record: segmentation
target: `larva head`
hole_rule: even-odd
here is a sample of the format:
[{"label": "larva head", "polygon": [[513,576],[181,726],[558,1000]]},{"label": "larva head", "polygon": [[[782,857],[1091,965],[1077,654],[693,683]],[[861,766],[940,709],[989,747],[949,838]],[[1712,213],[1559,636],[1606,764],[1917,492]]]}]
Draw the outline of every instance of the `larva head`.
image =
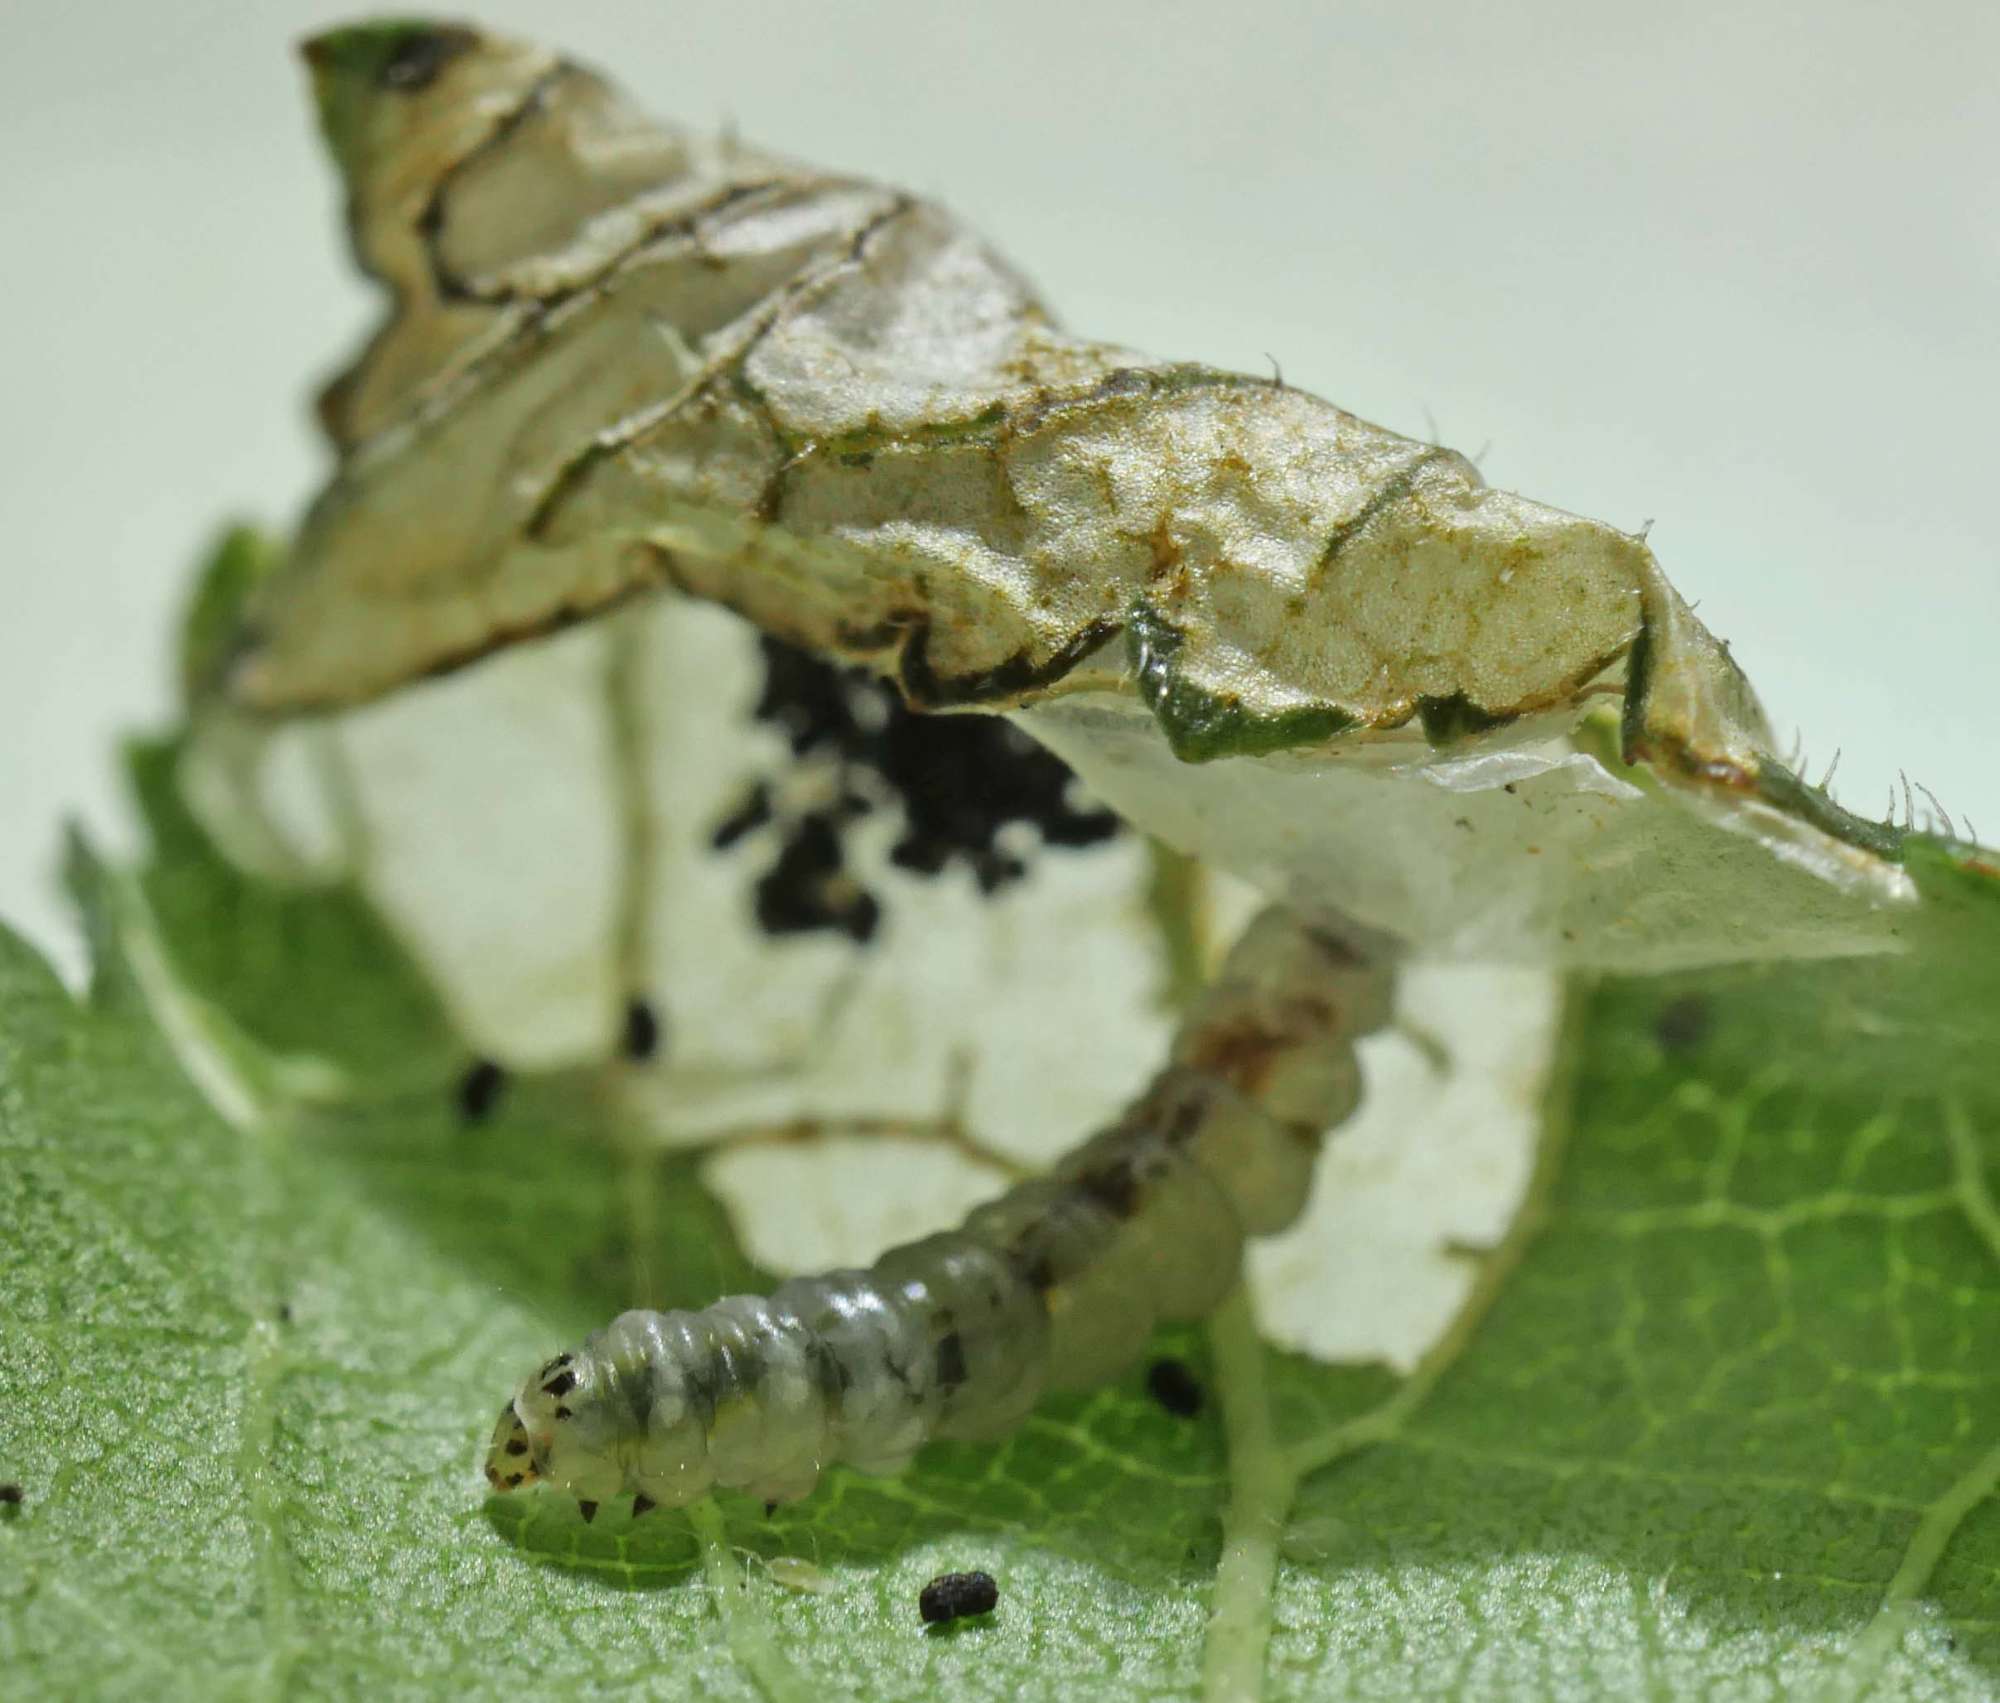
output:
[{"label": "larva head", "polygon": [[614,1451],[602,1446],[601,1404],[591,1402],[589,1358],[566,1352],[549,1361],[526,1381],[499,1417],[484,1467],[489,1484],[499,1491],[514,1491],[539,1482],[592,1501],[616,1494],[623,1486],[623,1474]]},{"label": "larva head", "polygon": [[489,1485],[496,1491],[507,1492],[523,1488],[540,1480],[540,1474],[527,1425],[518,1411],[515,1403],[511,1402],[501,1410],[486,1459],[484,1471]]}]

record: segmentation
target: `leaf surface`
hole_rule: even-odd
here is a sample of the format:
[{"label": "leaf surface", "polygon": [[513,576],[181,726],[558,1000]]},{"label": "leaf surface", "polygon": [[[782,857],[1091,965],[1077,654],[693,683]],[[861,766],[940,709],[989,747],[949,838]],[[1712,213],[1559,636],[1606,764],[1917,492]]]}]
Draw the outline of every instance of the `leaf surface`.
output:
[{"label": "leaf surface", "polygon": [[[54,1695],[449,1695],[603,1684],[646,1696],[1067,1696],[1572,1694],[1986,1696],[2000,1670],[2000,1214],[1994,1203],[2000,1089],[1990,1065],[2000,991],[2000,879],[1968,850],[1916,841],[1924,933],[1906,956],[1613,983],[1576,995],[1530,1205],[1483,1272],[1460,1323],[1411,1378],[1258,1352],[1236,1308],[1204,1340],[1175,1340],[1217,1397],[1192,1421],[1156,1407],[1139,1380],[1045,1406],[1004,1446],[937,1445],[891,1481],[840,1473],[803,1505],[582,1519],[556,1500],[483,1503],[474,1463],[493,1409],[519,1368],[636,1297],[670,1305],[761,1282],[688,1155],[631,1150],[596,1079],[573,1072],[517,1081],[493,1122],[464,1129],[436,1091],[317,1110],[274,1095],[219,979],[185,974],[139,885],[80,858],[76,880],[107,959],[81,1005],[19,941],[0,942],[1,1472],[24,1496],[0,1521],[0,1663]],[[991,1623],[925,1632],[914,1599],[933,1572],[970,1565],[1002,1582]],[[156,848],[186,883],[176,902],[226,936],[247,881],[184,840]],[[239,1073],[256,1114],[233,1126],[189,1086],[186,1060]],[[1241,1559],[1265,1544],[1278,1555],[1270,1590]]]}]

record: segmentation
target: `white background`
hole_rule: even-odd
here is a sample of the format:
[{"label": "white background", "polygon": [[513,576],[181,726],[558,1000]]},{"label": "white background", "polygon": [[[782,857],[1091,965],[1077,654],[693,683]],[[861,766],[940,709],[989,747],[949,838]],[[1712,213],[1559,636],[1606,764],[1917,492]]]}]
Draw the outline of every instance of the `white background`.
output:
[{"label": "white background", "polygon": [[[659,110],[948,198],[1028,270],[1072,327],[1161,353],[1259,369],[1274,355],[1288,378],[1394,427],[1479,452],[1491,481],[1630,528],[1649,518],[1664,566],[1748,666],[1782,730],[1804,729],[1816,772],[1842,746],[1841,796],[1876,814],[1899,766],[2000,838],[1993,657],[2000,635],[1992,465],[2000,382],[2000,23],[1990,5],[1367,4],[821,4],[510,3],[480,6],[484,21],[546,36],[621,76]],[[49,875],[62,816],[117,829],[112,739],[168,714],[168,635],[191,555],[224,513],[289,519],[320,471],[304,399],[373,313],[338,247],[332,179],[318,157],[291,40],[340,6],[144,0],[8,0],[0,82],[0,912],[48,943],[67,931]]]}]

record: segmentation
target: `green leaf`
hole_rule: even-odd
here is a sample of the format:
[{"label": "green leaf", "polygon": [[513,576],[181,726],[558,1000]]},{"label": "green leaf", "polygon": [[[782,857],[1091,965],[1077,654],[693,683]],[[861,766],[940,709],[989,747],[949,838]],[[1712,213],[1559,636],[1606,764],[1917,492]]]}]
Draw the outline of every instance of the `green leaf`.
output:
[{"label": "green leaf", "polygon": [[[1163,1413],[1132,1378],[1098,1394],[1051,1401],[1005,1446],[938,1445],[891,1481],[836,1473],[814,1498],[771,1517],[738,1501],[637,1522],[610,1507],[591,1525],[557,1500],[483,1501],[475,1462],[493,1411],[522,1367],[631,1302],[688,1303],[759,1281],[686,1156],[632,1149],[597,1076],[517,1081],[491,1123],[461,1128],[441,1090],[305,1111],[241,1068],[240,1125],[221,1120],[188,1084],[256,1058],[212,1002],[242,931],[272,926],[247,893],[214,913],[215,959],[176,963],[152,919],[193,842],[163,841],[143,889],[76,851],[73,879],[107,959],[81,1005],[17,939],[0,935],[0,1474],[24,1499],[0,1514],[0,1669],[53,1696],[570,1694],[593,1685],[661,1697],[1344,1696],[1546,1694],[1989,1696],[2000,1673],[2000,1213],[1994,1202],[2000,1087],[1990,1066],[2000,1001],[2000,875],[1962,849],[1912,842],[1925,923],[1908,956],[1606,984],[1577,995],[1530,1206],[1483,1271],[1460,1322],[1411,1378],[1262,1354],[1237,1304],[1202,1341],[1175,1341],[1219,1397],[1193,1422]],[[925,1633],[914,1598],[931,1573],[972,1565],[996,1574],[1003,1600],[991,1623]],[[318,998],[390,999],[361,951],[331,951]]]},{"label": "green leaf", "polygon": [[442,1080],[466,1055],[431,986],[380,917],[351,885],[283,886],[251,877],[229,862],[182,798],[176,775],[187,742],[178,738],[132,741],[125,754],[132,788],[153,852],[139,879],[139,891],[161,935],[171,942],[176,975],[190,994],[223,1012],[256,1045],[276,1056],[320,1059],[342,1077],[350,1091],[365,1083],[375,1092],[418,1088]]},{"label": "green leaf", "polygon": [[225,529],[207,552],[194,578],[179,627],[178,675],[183,706],[188,708],[212,692],[223,675],[253,592],[281,566],[285,550],[277,538],[240,522]]},{"label": "green leaf", "polygon": [[1491,1273],[1491,1309],[1421,1402],[1393,1415],[1378,1445],[1345,1459],[1344,1410],[1300,1372],[1293,1446],[1307,1474],[1294,1519],[1331,1537],[1281,1585],[1273,1678],[1303,1680],[1331,1657],[1380,1678],[1398,1660],[1426,1663],[1447,1692],[1481,1693],[1498,1673],[1529,1691],[1694,1695],[1989,1695],[2000,1667],[2000,1269],[2000,1072],[2000,871],[1921,839],[1910,850],[1926,896],[1925,924],[1910,956],[1612,983],[1578,1006],[1567,1134],[1552,1135],[1519,1266]]}]

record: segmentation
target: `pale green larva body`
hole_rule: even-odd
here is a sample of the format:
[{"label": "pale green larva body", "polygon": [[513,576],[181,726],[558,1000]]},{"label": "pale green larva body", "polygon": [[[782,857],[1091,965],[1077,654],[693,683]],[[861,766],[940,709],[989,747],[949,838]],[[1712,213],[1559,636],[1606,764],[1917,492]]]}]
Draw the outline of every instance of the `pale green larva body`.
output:
[{"label": "pale green larva body", "polygon": [[1046,1388],[1085,1387],[1113,1378],[1138,1356],[1156,1323],[1204,1317],[1236,1282],[1245,1238],[1284,1229],[1303,1210],[1322,1133],[1348,1116],[1360,1096],[1354,1041],[1388,1019],[1390,979],[1383,962],[1294,911],[1271,910],[1251,926],[1181,1026],[1168,1064],[1116,1124],[1079,1146],[1047,1177],[1020,1184],[949,1231],[889,1251],[871,1267],[788,1281],[768,1297],[731,1296],[697,1312],[628,1312],[530,1377],[501,1416],[485,1470],[500,1490],[544,1481],[586,1505],[631,1492],[639,1507],[679,1505],[721,1487],[780,1503],[807,1495],[830,1463],[894,1472],[932,1437],[994,1438],[1018,1426]]}]

